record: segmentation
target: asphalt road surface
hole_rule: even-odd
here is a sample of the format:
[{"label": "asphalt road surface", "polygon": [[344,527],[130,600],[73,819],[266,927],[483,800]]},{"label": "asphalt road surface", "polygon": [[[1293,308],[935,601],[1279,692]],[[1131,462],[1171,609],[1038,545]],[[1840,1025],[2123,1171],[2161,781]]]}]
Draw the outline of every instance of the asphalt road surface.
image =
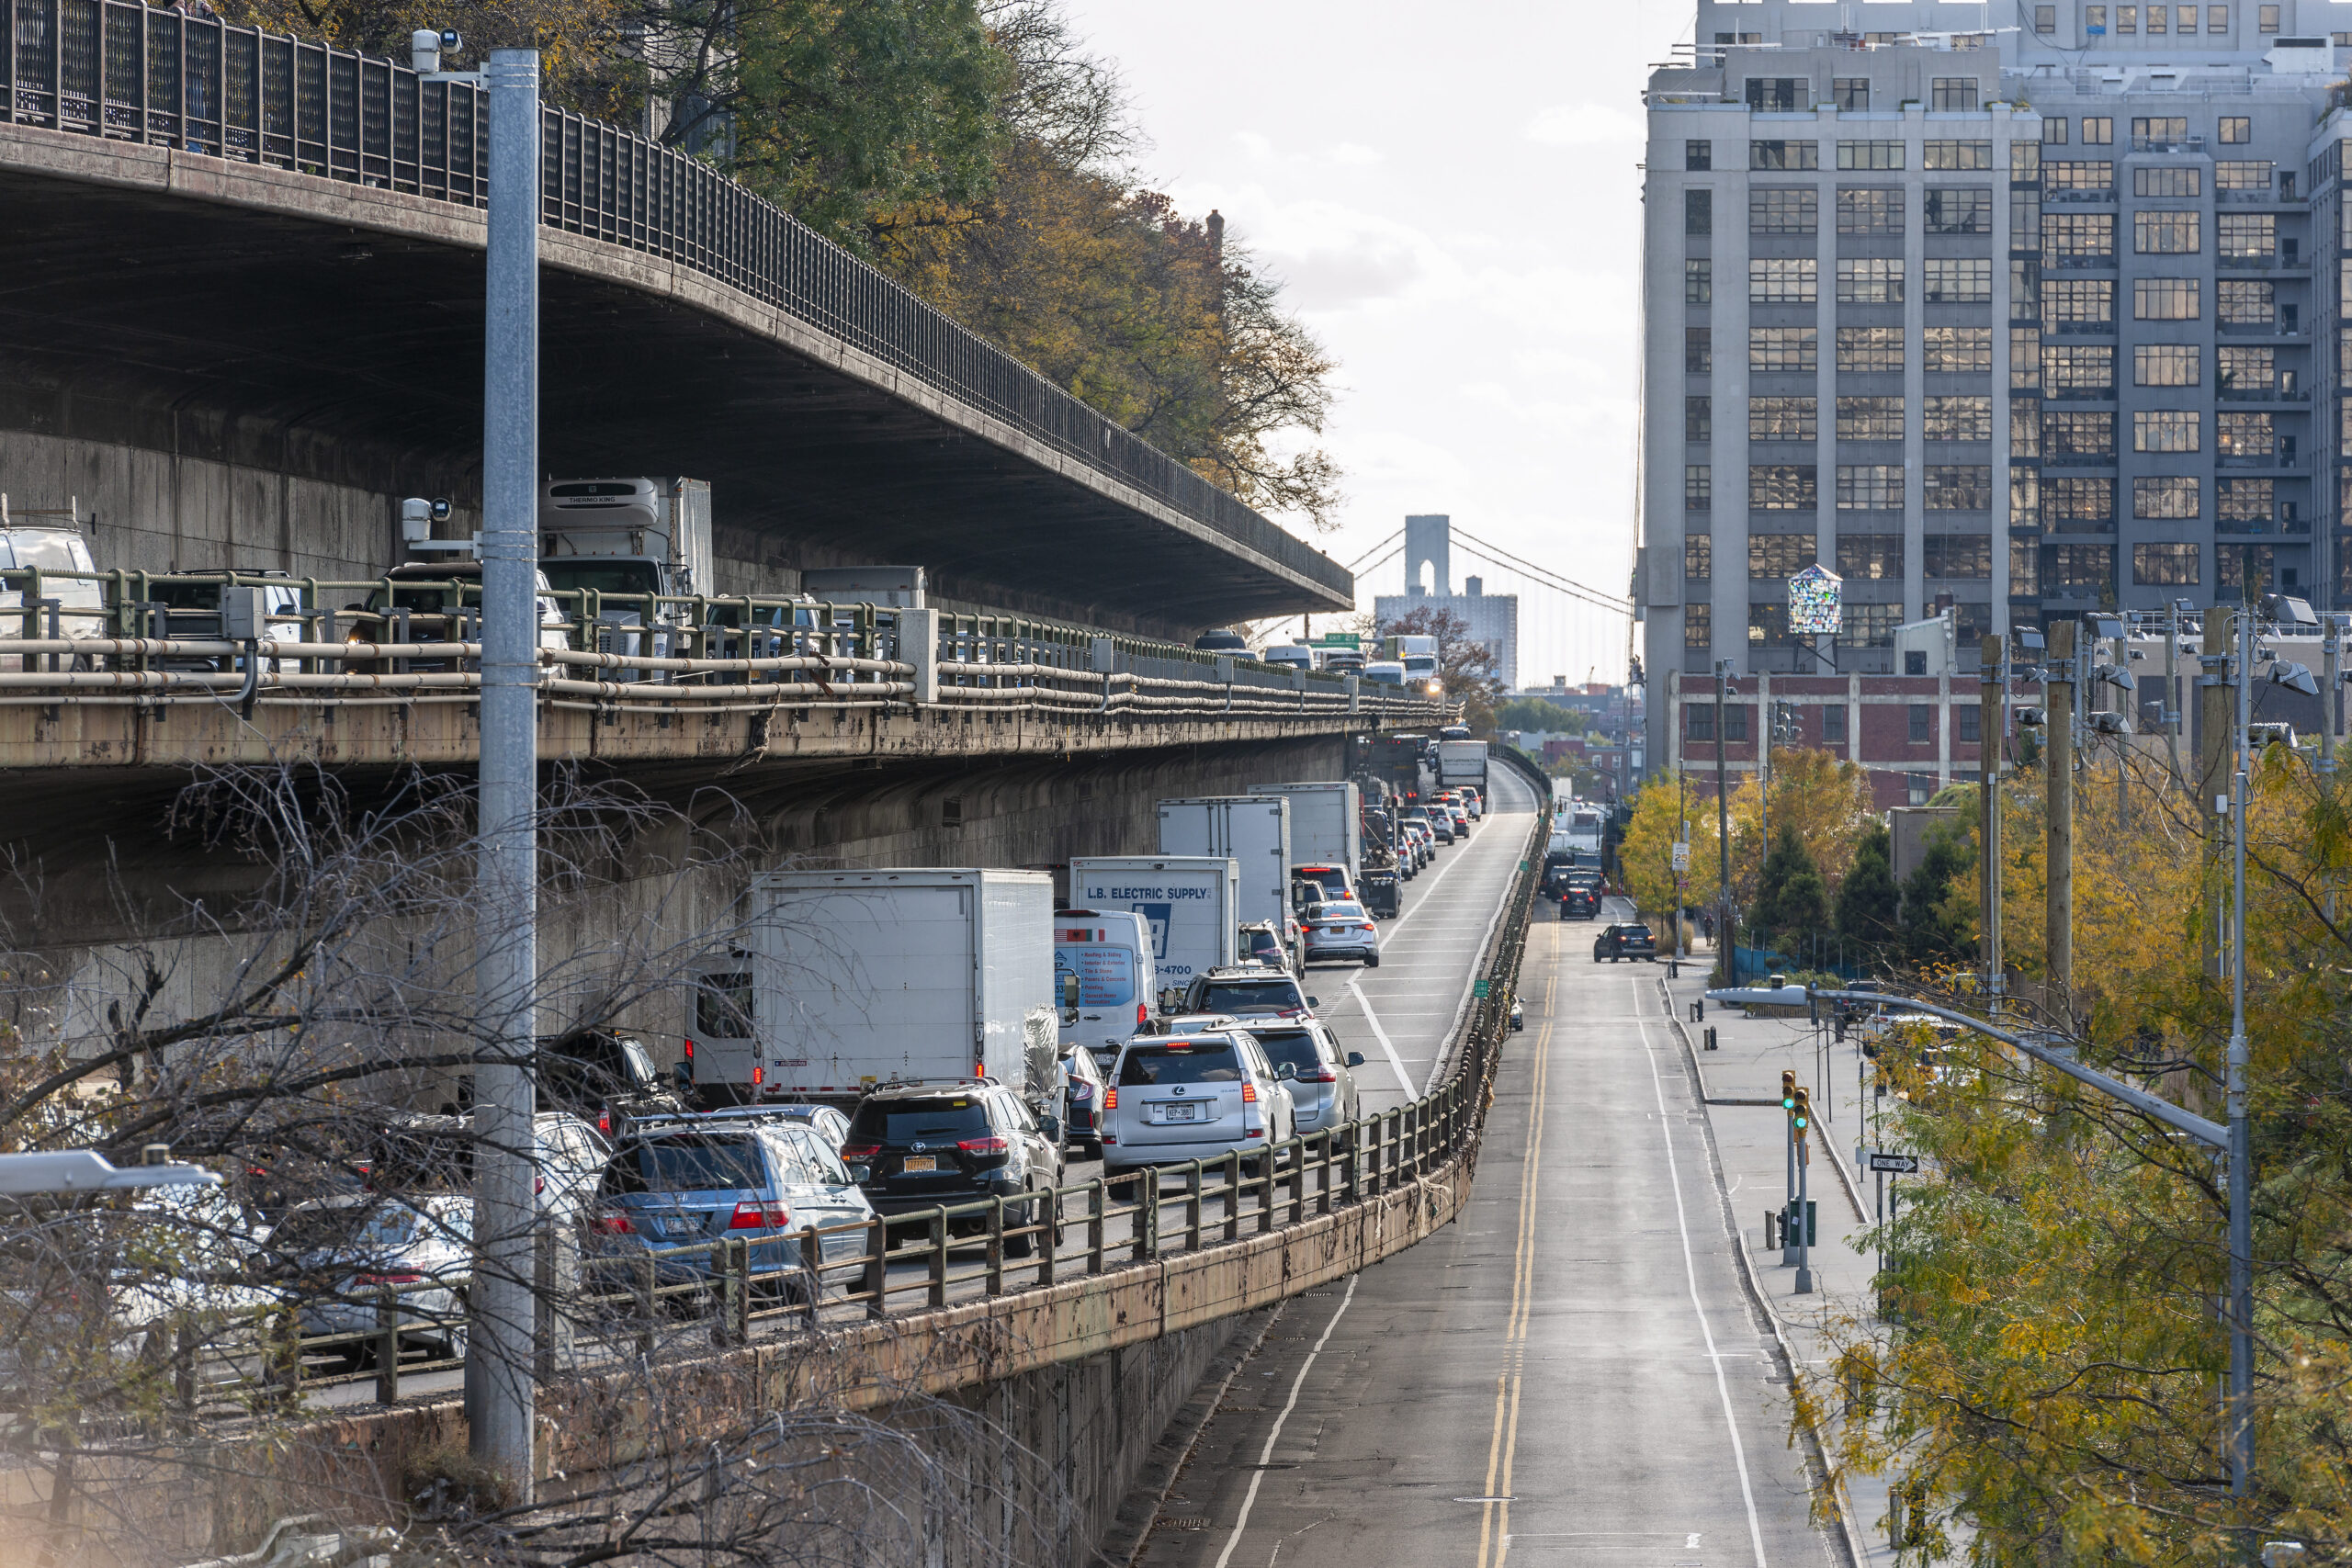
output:
[{"label": "asphalt road surface", "polygon": [[1810,1524],[1802,1461],[1787,1445],[1786,1408],[1764,1326],[1747,1305],[1702,1116],[1645,964],[1594,964],[1589,922],[1537,924],[1521,979],[1528,1020],[1500,1078],[1469,1209],[1444,1233],[1344,1282],[1289,1303],[1200,1436],[1139,1562],[1153,1568],[1357,1568],[1408,1563],[1627,1568],[1828,1568],[1830,1540]]}]

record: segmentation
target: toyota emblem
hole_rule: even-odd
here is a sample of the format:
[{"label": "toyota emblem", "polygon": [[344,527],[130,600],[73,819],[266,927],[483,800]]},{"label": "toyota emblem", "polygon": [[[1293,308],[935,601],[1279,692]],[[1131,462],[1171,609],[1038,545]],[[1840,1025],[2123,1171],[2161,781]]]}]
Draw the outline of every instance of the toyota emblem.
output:
[{"label": "toyota emblem", "polygon": [[910,1152],[917,1153],[926,1152],[928,1145],[921,1142],[916,1142],[910,1145]]}]

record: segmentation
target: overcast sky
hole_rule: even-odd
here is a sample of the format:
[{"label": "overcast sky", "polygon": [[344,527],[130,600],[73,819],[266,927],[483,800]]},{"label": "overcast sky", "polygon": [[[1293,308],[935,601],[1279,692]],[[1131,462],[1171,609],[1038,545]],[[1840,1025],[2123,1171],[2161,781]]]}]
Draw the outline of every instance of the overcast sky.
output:
[{"label": "overcast sky", "polygon": [[[1069,0],[1096,48],[1120,62],[1151,143],[1141,160],[1150,177],[1193,216],[1214,208],[1289,286],[1289,299],[1340,360],[1342,397],[1326,443],[1348,473],[1344,528],[1316,542],[1344,564],[1362,558],[1413,513],[1446,513],[1470,532],[1563,575],[1623,595],[1632,566],[1638,367],[1640,91],[1647,65],[1690,32],[1690,8],[1677,0],[1611,5],[1511,0],[1462,8],[1337,0]],[[1509,570],[1466,558],[1457,539],[1453,576],[1484,575],[1487,592],[1521,591],[1521,681],[1622,679],[1627,648],[1625,623],[1521,583]],[[1359,574],[1363,601],[1402,590],[1402,558]]]}]

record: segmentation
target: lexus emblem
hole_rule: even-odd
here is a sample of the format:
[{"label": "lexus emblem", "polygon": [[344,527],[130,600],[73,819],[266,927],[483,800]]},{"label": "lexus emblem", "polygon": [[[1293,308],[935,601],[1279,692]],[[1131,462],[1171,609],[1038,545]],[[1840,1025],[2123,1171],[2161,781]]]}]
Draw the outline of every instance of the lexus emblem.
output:
[{"label": "lexus emblem", "polygon": [[1176,1095],[1183,1095],[1186,1091],[1183,1086],[1179,1085],[1171,1087],[1171,1092]]}]

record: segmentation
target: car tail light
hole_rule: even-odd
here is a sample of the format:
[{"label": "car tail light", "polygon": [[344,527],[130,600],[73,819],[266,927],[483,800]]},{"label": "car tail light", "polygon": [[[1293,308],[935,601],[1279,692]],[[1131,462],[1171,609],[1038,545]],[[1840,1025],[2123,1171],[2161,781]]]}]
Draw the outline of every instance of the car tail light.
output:
[{"label": "car tail light", "polygon": [[535,1175],[534,1183],[534,1195],[543,1195],[545,1189],[545,1179],[543,1175]]},{"label": "car tail light", "polygon": [[695,1052],[695,1042],[689,1037],[684,1039],[684,1058],[690,1062],[694,1059]]},{"label": "car tail light", "polygon": [[763,1082],[763,1067],[755,1066],[752,1072],[752,1080],[754,1087],[761,1086]]},{"label": "car tail light", "polygon": [[626,1213],[613,1212],[594,1216],[589,1224],[593,1234],[616,1235],[635,1234],[635,1227]]},{"label": "car tail light", "polygon": [[425,1277],[420,1272],[400,1271],[358,1274],[354,1277],[354,1285],[362,1288],[413,1285],[423,1282]]},{"label": "car tail light", "polygon": [[957,1146],[963,1153],[979,1155],[1003,1154],[1009,1152],[1009,1145],[1003,1137],[991,1136],[959,1141]]},{"label": "car tail light", "polygon": [[1259,1097],[1255,1084],[1250,1082],[1244,1082],[1242,1086],[1242,1100],[1245,1104],[1257,1103]]},{"label": "car tail light", "polygon": [[1107,1111],[1117,1109],[1118,1099],[1116,1087],[1106,1086],[1104,1092],[1103,1107]]},{"label": "car tail light", "polygon": [[1069,1098],[1073,1100],[1091,1100],[1093,1094],[1093,1089],[1091,1084],[1080,1081],[1070,1086]]},{"label": "car tail light", "polygon": [[1296,1081],[1313,1083],[1335,1083],[1338,1077],[1336,1070],[1327,1066],[1317,1066],[1299,1070],[1294,1075]]},{"label": "car tail light", "polygon": [[598,1131],[603,1134],[609,1136],[612,1131],[610,1111],[607,1110],[601,1113],[597,1124]]},{"label": "car tail light", "polygon": [[879,1153],[880,1145],[842,1145],[839,1151],[841,1157],[845,1161],[863,1161],[870,1158]]},{"label": "car tail light", "polygon": [[745,1201],[738,1203],[729,1223],[729,1229],[786,1228],[791,1224],[787,1206],[780,1201]]}]

